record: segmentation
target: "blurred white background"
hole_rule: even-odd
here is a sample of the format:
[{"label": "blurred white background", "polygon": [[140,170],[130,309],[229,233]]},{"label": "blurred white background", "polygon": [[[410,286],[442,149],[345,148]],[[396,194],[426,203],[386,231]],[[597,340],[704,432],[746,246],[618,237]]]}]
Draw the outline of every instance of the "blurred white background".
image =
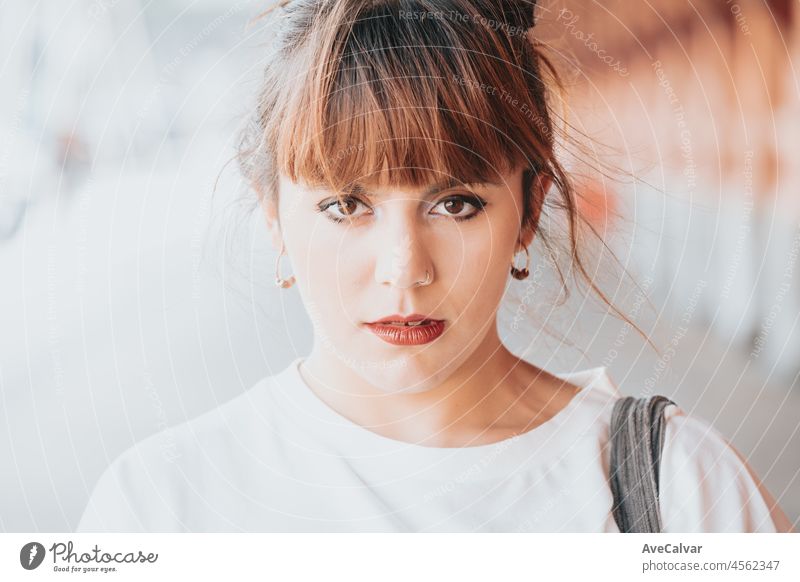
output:
[{"label": "blurred white background", "polygon": [[[138,440],[217,406],[311,349],[311,326],[294,289],[280,292],[272,283],[274,260],[259,214],[249,208],[233,157],[237,129],[251,102],[265,58],[257,25],[246,25],[267,3],[251,1],[8,0],[0,6],[0,424],[0,531],[73,531],[98,476],[116,455]],[[538,283],[520,284],[502,307],[502,336],[515,351],[554,371],[606,364],[623,391],[634,394],[648,388],[673,397],[685,410],[707,419],[742,451],[793,520],[800,518],[799,347],[797,328],[800,294],[793,260],[797,258],[797,218],[775,204],[744,206],[719,195],[719,183],[704,180],[702,160],[698,160],[699,189],[706,188],[712,203],[686,204],[684,168],[660,155],[650,190],[641,184],[615,189],[612,200],[627,220],[604,223],[614,250],[650,296],[651,308],[633,287],[612,296],[622,309],[648,331],[664,353],[656,354],[629,328],[577,294],[552,314]],[[529,323],[538,308],[576,347],[512,330],[512,318]],[[654,113],[659,80],[645,68],[636,82],[655,87],[641,107],[656,126],[674,132],[674,118]],[[598,108],[598,116],[626,127],[612,101]],[[742,169],[725,170],[740,191]],[[695,120],[695,137],[714,130]],[[613,194],[602,188],[599,196],[608,204]],[[540,305],[522,314],[524,300]],[[664,8],[665,19],[684,16]],[[799,125],[796,114],[784,122]],[[589,71],[599,79],[608,71]],[[758,164],[760,149],[748,163]]]}]

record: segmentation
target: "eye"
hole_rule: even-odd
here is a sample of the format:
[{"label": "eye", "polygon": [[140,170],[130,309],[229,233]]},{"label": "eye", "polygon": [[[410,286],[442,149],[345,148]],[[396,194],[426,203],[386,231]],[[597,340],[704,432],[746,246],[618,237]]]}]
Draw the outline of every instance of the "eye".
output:
[{"label": "eye", "polygon": [[[486,201],[476,195],[454,195],[446,198],[436,204],[436,207],[442,206],[445,212],[441,215],[460,221],[472,219],[481,213],[487,205]],[[473,210],[468,207],[471,206]]]},{"label": "eye", "polygon": [[351,196],[346,196],[340,200],[336,198],[321,202],[318,206],[318,211],[323,213],[328,218],[336,223],[340,223],[346,220],[353,220],[360,217],[362,214],[356,214],[359,205],[366,206],[363,202]]}]

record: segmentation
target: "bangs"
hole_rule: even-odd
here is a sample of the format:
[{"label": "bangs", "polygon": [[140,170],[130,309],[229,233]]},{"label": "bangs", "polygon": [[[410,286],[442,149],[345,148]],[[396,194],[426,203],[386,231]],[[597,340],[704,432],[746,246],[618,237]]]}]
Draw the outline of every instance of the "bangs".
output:
[{"label": "bangs", "polygon": [[373,4],[357,8],[336,27],[323,25],[321,35],[308,39],[306,59],[317,66],[302,67],[299,79],[287,80],[292,94],[274,132],[277,169],[294,180],[337,190],[354,183],[418,187],[450,177],[465,182],[491,182],[500,173],[524,166],[535,166],[550,149],[542,129],[541,104],[532,102],[531,84],[541,84],[536,72],[521,69],[519,53],[528,44],[523,34],[518,38],[485,23],[494,16],[464,0],[455,0],[445,9],[439,1],[436,14],[423,2],[410,1]]}]

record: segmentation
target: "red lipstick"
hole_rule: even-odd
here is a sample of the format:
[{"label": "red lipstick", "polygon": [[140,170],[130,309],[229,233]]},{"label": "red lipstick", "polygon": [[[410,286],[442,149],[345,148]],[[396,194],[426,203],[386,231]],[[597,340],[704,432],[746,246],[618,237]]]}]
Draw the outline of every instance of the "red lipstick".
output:
[{"label": "red lipstick", "polygon": [[374,322],[366,323],[367,328],[384,341],[393,345],[422,345],[433,341],[443,333],[445,326],[444,320],[439,320],[420,314],[412,314],[408,316],[403,316],[394,314],[380,319]]}]

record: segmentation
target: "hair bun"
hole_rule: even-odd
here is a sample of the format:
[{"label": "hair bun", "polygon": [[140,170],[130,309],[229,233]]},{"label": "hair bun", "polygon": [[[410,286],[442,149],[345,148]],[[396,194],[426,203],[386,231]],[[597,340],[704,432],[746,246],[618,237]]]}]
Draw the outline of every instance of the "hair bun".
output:
[{"label": "hair bun", "polygon": [[535,11],[538,0],[501,0],[501,4],[505,22],[511,26],[522,28],[526,30],[535,26]]}]

